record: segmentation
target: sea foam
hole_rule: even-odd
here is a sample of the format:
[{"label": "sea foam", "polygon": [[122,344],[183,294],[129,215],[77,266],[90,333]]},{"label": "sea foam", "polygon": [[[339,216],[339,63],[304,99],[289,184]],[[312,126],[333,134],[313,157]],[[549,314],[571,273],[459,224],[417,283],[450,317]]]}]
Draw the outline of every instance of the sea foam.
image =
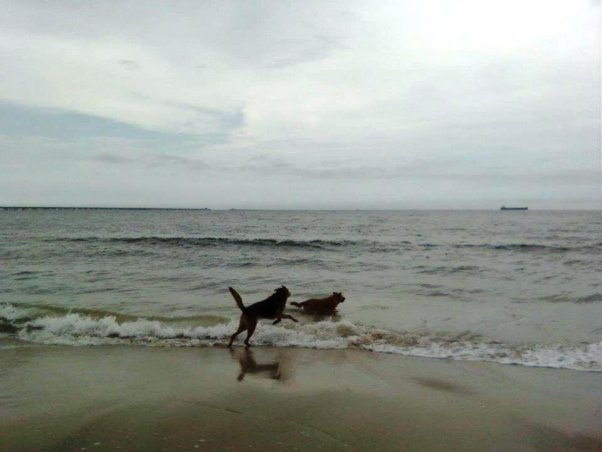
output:
[{"label": "sea foam", "polygon": [[[471,335],[447,335],[430,333],[398,332],[355,324],[346,320],[338,321],[325,320],[316,322],[282,324],[275,326],[268,323],[261,323],[252,338],[252,344],[260,346],[313,348],[318,349],[359,349],[382,353],[390,353],[421,357],[476,361],[483,361],[539,367],[563,368],[587,371],[602,371],[602,342],[574,345],[506,344]],[[239,323],[235,320],[210,326],[171,324],[169,322],[142,318],[120,322],[114,315],[95,317],[79,313],[69,313],[61,315],[42,314],[33,318],[34,310],[20,308],[10,305],[1,305],[0,316],[17,328],[16,338],[28,343],[81,346],[90,345],[123,344],[170,347],[175,346],[204,346],[225,345]],[[241,343],[245,333],[241,333],[236,343]]]}]

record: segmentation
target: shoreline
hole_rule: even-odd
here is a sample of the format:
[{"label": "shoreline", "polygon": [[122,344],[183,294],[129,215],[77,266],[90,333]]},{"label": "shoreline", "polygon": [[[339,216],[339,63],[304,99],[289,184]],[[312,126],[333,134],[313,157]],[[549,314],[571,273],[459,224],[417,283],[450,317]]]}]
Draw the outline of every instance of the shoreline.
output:
[{"label": "shoreline", "polygon": [[[190,211],[243,212],[247,211],[290,212],[410,212],[414,211],[425,212],[493,212],[503,210],[497,207],[467,208],[357,208],[352,207],[339,209],[335,208],[263,208],[241,207],[177,207],[111,206],[47,206],[8,205],[4,206],[0,206],[0,210],[10,210],[14,211],[31,210],[120,210],[125,211],[129,210],[152,211]],[[599,208],[579,209],[555,208],[531,209],[519,209],[540,212],[597,212]],[[508,208],[504,210],[518,210],[514,208]]]},{"label": "shoreline", "polygon": [[288,348],[158,348],[121,345],[88,347],[48,346],[19,347],[0,350],[3,366],[0,379],[0,450],[166,450],[170,449],[229,450],[279,449],[284,450],[592,450],[601,449],[602,395],[599,373],[506,365],[483,362],[425,358],[350,350],[323,350]]}]

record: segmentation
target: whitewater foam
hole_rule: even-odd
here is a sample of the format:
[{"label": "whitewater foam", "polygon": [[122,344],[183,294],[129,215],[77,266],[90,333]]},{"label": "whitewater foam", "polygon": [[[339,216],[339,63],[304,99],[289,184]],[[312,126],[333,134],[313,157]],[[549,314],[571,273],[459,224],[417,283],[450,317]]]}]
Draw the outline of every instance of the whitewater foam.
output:
[{"label": "whitewater foam", "polygon": [[[459,360],[484,361],[540,367],[564,368],[587,371],[602,371],[602,342],[569,346],[532,344],[511,345],[487,340],[476,335],[467,334],[459,335],[426,334],[411,332],[396,332],[360,325],[347,321],[325,321],[279,325],[261,324],[252,339],[254,345],[280,347],[296,347],[322,349],[334,349],[355,348],[381,353],[389,353],[432,358],[443,358]],[[0,315],[17,328],[16,338],[29,343],[84,346],[91,345],[125,344],[155,346],[212,346],[225,344],[239,322],[233,321],[210,326],[194,326],[170,325],[169,322],[142,318],[120,322],[114,314],[98,317],[77,313],[58,315],[43,314],[32,319],[35,310],[18,308],[11,305],[2,305],[0,309]]]}]

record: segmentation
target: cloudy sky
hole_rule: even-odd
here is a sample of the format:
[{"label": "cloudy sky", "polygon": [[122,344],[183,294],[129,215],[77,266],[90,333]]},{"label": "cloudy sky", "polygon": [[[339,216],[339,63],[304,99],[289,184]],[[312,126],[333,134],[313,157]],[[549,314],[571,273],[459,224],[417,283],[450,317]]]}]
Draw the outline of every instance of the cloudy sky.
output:
[{"label": "cloudy sky", "polygon": [[63,205],[245,208],[499,208],[501,204],[546,208],[598,208],[600,200],[600,2],[589,0],[539,0],[251,1],[8,1],[0,0],[0,205]]}]

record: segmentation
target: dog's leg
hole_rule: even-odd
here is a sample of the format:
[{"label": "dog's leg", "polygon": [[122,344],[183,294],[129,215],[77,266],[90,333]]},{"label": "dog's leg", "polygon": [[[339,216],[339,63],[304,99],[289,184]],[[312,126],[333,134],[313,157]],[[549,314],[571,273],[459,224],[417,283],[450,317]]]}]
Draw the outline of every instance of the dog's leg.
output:
[{"label": "dog's leg", "polygon": [[238,329],[231,337],[229,342],[228,347],[231,347],[234,340],[238,335],[246,329],[247,329],[246,323],[243,318],[241,318]]},{"label": "dog's leg", "polygon": [[248,348],[250,345],[249,340],[253,334],[257,324],[257,319],[254,319],[249,321],[247,328],[247,336],[244,342]]},{"label": "dog's leg", "polygon": [[284,315],[283,313],[282,318],[286,318],[295,321],[293,322],[298,322],[298,320],[293,317],[293,316],[285,314]]},{"label": "dog's leg", "polygon": [[228,347],[231,347],[234,340],[239,334],[245,330],[245,328],[239,328],[231,337],[229,342]]},{"label": "dog's leg", "polygon": [[275,314],[276,320],[271,324],[275,325],[281,322],[283,315],[284,307],[282,307],[278,309]]}]

